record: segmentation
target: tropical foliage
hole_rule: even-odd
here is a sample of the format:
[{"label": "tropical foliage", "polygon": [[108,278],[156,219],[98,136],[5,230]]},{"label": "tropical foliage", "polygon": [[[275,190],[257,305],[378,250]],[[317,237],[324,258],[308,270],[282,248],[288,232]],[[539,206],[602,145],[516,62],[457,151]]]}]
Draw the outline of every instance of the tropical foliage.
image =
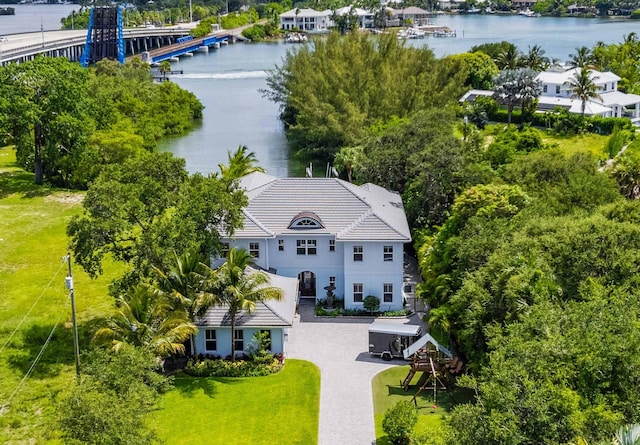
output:
[{"label": "tropical foliage", "polygon": [[194,120],[201,117],[202,105],[193,95],[168,82],[154,85],[147,64],[132,62],[123,65],[105,59],[89,70],[82,69],[79,64],[69,62],[62,58],[42,58],[19,64],[8,64],[0,68],[0,142],[15,146],[18,161],[23,168],[35,172],[36,184],[42,184],[45,180],[55,185],[84,189],[99,173],[105,165],[122,162],[126,158],[137,155],[142,149],[153,150],[161,136],[181,133],[190,128]]},{"label": "tropical foliage", "polygon": [[342,37],[336,33],[288,55],[282,64],[270,73],[267,79],[268,88],[263,94],[280,105],[289,140],[296,150],[303,150],[321,157],[331,157],[340,147],[355,145],[366,135],[368,128],[393,116],[404,118],[419,110],[453,103],[462,93],[467,72],[460,69],[460,64],[451,59],[437,60],[428,48],[404,47],[394,35],[386,35],[379,39],[371,39],[366,35],[355,33]]},{"label": "tropical foliage", "polygon": [[253,258],[246,250],[234,248],[228,251],[226,262],[218,269],[219,279],[219,302],[227,307],[231,326],[231,360],[235,361],[235,341],[236,321],[239,314],[243,311],[251,314],[255,309],[257,303],[268,300],[279,300],[283,298],[283,290],[270,285],[270,280],[267,274],[261,271],[248,268],[253,262]]}]

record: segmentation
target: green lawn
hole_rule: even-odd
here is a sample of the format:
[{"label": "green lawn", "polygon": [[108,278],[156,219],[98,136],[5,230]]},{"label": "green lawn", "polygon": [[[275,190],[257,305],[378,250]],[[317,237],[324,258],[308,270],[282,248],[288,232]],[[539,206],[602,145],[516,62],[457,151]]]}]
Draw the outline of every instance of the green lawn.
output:
[{"label": "green lawn", "polygon": [[320,378],[319,369],[311,363],[297,360],[287,360],[284,369],[277,374],[264,377],[240,378],[177,378],[175,382],[176,388],[164,396],[162,409],[153,414],[150,424],[168,444],[266,444],[316,444],[318,439],[318,429]]},{"label": "green lawn", "polygon": [[[372,387],[374,407],[374,415],[377,445],[391,445],[382,428],[382,422],[386,411],[398,402],[403,400],[410,401],[419,388],[419,381],[423,373],[418,373],[413,377],[412,384],[406,393],[401,386],[401,383],[407,375],[409,370],[409,365],[404,365],[391,368],[376,375],[372,380]],[[427,429],[437,429],[442,420],[455,404],[451,397],[443,390],[439,390],[436,395],[435,403],[432,390],[423,390],[417,398],[417,406],[420,416],[415,429],[417,433],[423,432]],[[453,397],[459,404],[470,400],[471,394],[460,389],[456,389],[451,392]]]},{"label": "green lawn", "polygon": [[573,154],[579,152],[588,152],[593,154],[600,159],[607,159],[608,157],[605,153],[604,148],[610,136],[601,135],[590,133],[568,137],[566,136],[558,136],[548,135],[541,131],[540,133],[544,143],[550,145],[556,145],[563,151],[568,154]]},{"label": "green lawn", "polygon": [[[60,321],[49,346],[25,383],[12,400],[8,410],[0,418],[0,443],[47,443],[51,439],[47,424],[53,411],[55,395],[70,384],[74,374],[74,365],[68,293],[64,285],[66,268],[61,259],[67,252],[68,240],[65,233],[66,225],[71,217],[81,211],[82,193],[34,186],[32,174],[25,172],[15,165],[15,152],[8,148],[0,148],[0,407],[4,405],[18,386],[56,322]],[[112,300],[107,294],[108,282],[115,277],[115,266],[104,269],[110,274],[97,280],[90,280],[80,267],[73,267],[80,331],[86,343],[86,322],[108,310]],[[10,336],[24,318],[23,323],[13,337]]]}]

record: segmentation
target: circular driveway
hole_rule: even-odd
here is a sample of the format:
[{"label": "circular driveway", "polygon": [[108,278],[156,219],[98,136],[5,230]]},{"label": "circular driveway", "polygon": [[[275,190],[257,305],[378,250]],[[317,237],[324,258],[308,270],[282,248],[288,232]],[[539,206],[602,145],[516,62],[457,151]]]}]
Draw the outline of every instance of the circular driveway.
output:
[{"label": "circular driveway", "polygon": [[[375,444],[375,435],[371,381],[376,374],[391,367],[406,364],[401,359],[388,362],[368,354],[368,327],[374,318],[356,319],[316,318],[314,314],[314,302],[300,302],[299,312],[289,333],[287,344],[287,357],[311,361],[318,366],[321,372],[320,408],[319,419],[319,445],[368,445]],[[392,319],[384,321],[406,324],[408,319]]]}]

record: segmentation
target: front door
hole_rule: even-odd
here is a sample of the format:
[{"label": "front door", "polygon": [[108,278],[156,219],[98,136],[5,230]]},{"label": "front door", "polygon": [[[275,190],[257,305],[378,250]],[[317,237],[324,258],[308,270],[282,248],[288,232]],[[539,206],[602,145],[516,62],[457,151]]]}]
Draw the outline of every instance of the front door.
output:
[{"label": "front door", "polygon": [[300,297],[316,297],[316,278],[314,273],[310,271],[305,271],[298,274]]}]

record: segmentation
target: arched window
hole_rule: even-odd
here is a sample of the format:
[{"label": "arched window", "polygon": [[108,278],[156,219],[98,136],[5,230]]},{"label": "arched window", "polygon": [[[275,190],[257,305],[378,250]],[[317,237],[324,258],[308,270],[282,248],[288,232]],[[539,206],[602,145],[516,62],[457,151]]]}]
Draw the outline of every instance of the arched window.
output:
[{"label": "arched window", "polygon": [[298,214],[292,219],[289,225],[289,229],[310,229],[325,228],[321,220],[318,215],[313,212],[304,211]]}]

